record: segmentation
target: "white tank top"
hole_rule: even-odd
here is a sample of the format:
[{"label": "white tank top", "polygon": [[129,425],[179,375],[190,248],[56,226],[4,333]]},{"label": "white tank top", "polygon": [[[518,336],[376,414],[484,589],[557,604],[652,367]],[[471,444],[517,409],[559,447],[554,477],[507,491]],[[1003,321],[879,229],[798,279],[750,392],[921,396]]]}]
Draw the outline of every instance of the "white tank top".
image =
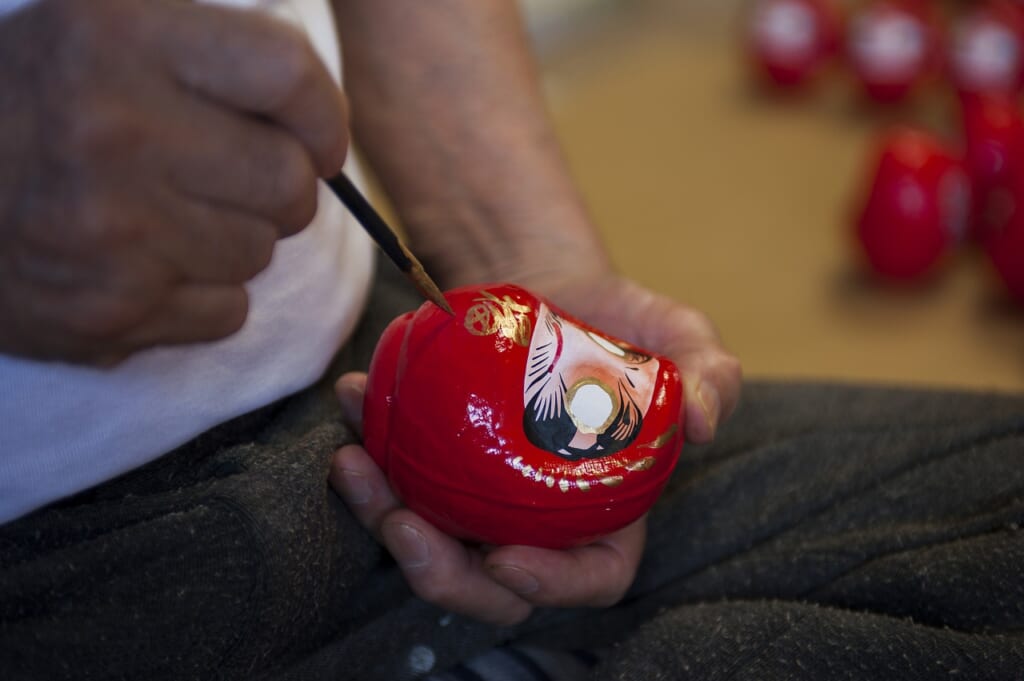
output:
[{"label": "white tank top", "polygon": [[[318,214],[304,231],[277,244],[270,266],[247,285],[251,311],[241,331],[222,341],[200,345],[157,348],[137,354],[111,371],[0,356],[0,523],[14,519],[48,503],[90,487],[153,460],[216,425],[306,387],[320,377],[333,355],[352,331],[365,304],[373,268],[373,245],[329,190],[321,182]],[[218,0],[223,4],[263,7],[303,27],[334,77],[340,81],[340,55],[327,0]],[[0,17],[9,9],[23,0],[0,0]],[[358,183],[358,171],[350,160],[347,169]]]}]

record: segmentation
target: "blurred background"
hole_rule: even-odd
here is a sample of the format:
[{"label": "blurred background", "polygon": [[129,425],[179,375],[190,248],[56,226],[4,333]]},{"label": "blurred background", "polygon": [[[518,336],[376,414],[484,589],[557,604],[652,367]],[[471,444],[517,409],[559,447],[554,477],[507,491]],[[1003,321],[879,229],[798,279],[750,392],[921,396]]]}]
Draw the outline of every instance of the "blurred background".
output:
[{"label": "blurred background", "polygon": [[856,94],[849,72],[838,66],[828,67],[809,93],[779,95],[755,81],[744,44],[745,2],[733,0],[522,0],[543,70],[551,108],[569,161],[620,269],[652,287],[705,310],[718,324],[729,348],[739,355],[749,377],[829,379],[1024,391],[1024,311],[1012,303],[979,247],[959,247],[925,281],[896,285],[878,280],[865,266],[854,235],[854,215],[871,172],[876,138],[881,130],[898,122],[922,126],[954,141],[959,131],[951,96],[943,87],[926,88],[898,106],[870,107]]}]

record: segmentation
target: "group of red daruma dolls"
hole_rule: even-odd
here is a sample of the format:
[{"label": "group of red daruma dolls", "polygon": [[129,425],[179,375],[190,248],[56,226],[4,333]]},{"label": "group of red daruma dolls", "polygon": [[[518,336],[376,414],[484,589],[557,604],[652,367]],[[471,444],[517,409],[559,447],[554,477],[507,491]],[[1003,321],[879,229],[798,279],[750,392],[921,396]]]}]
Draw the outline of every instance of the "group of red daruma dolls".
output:
[{"label": "group of red daruma dolls", "polygon": [[806,90],[838,63],[846,69],[864,98],[879,107],[902,103],[923,88],[942,86],[955,93],[960,124],[958,139],[948,142],[927,131],[904,127],[884,132],[872,159],[872,173],[858,205],[854,228],[867,263],[880,277],[896,281],[918,281],[935,273],[950,253],[963,243],[980,244],[1012,298],[1024,306],[1024,129],[1019,102],[1024,86],[1024,0],[989,0],[951,4],[924,0],[867,0],[859,4],[833,0],[752,0],[745,15],[747,51],[758,76],[772,87],[786,91]]}]

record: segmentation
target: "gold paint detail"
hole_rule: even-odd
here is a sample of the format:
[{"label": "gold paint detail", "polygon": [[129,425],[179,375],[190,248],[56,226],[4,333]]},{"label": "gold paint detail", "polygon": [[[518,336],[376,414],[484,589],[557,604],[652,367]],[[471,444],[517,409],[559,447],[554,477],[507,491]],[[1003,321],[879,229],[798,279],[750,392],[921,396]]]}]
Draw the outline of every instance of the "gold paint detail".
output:
[{"label": "gold paint detail", "polygon": [[638,446],[642,448],[659,449],[669,443],[678,430],[678,424],[673,424],[669,429],[654,440],[648,443]]},{"label": "gold paint detail", "polygon": [[517,302],[507,295],[500,299],[489,291],[481,291],[481,297],[474,299],[475,304],[468,309],[464,321],[464,326],[469,333],[478,336],[498,335],[511,340],[520,346],[528,347],[532,336],[532,322],[529,316],[532,307]]},{"label": "gold paint detail", "polygon": [[[562,493],[568,493],[572,488],[584,492],[592,491],[598,484],[608,488],[616,488],[625,483],[624,475],[606,474],[601,477],[594,477],[589,479],[581,477],[567,478],[556,477],[543,468],[536,468],[532,465],[525,463],[522,456],[517,456],[507,461],[511,468],[519,473],[526,479],[543,484],[550,489],[558,488]],[[656,457],[651,456],[623,465],[624,470],[634,472],[650,470],[657,461]],[[586,473],[581,470],[577,473]]]},{"label": "gold paint detail", "polygon": [[[614,420],[618,409],[618,401],[616,396],[610,388],[596,379],[592,378],[584,378],[572,385],[566,393],[565,398],[566,410],[574,424],[581,433],[590,434],[602,434],[611,424]],[[606,394],[610,400],[611,408],[604,422],[598,427],[589,426],[579,421],[572,409],[573,402],[579,389],[590,385],[596,386]]]},{"label": "gold paint detail", "polygon": [[631,463],[626,466],[627,471],[634,472],[650,470],[656,462],[656,457],[647,457]]}]

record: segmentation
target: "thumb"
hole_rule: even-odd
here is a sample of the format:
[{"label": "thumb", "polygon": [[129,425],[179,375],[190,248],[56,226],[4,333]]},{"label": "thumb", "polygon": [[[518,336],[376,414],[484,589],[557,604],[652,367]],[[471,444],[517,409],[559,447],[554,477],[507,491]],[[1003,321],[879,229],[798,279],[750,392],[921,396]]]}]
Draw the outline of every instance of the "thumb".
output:
[{"label": "thumb", "polygon": [[363,404],[366,389],[367,375],[361,372],[351,372],[341,376],[335,384],[335,392],[341,407],[343,420],[355,429],[358,435],[362,437],[362,426]]}]

